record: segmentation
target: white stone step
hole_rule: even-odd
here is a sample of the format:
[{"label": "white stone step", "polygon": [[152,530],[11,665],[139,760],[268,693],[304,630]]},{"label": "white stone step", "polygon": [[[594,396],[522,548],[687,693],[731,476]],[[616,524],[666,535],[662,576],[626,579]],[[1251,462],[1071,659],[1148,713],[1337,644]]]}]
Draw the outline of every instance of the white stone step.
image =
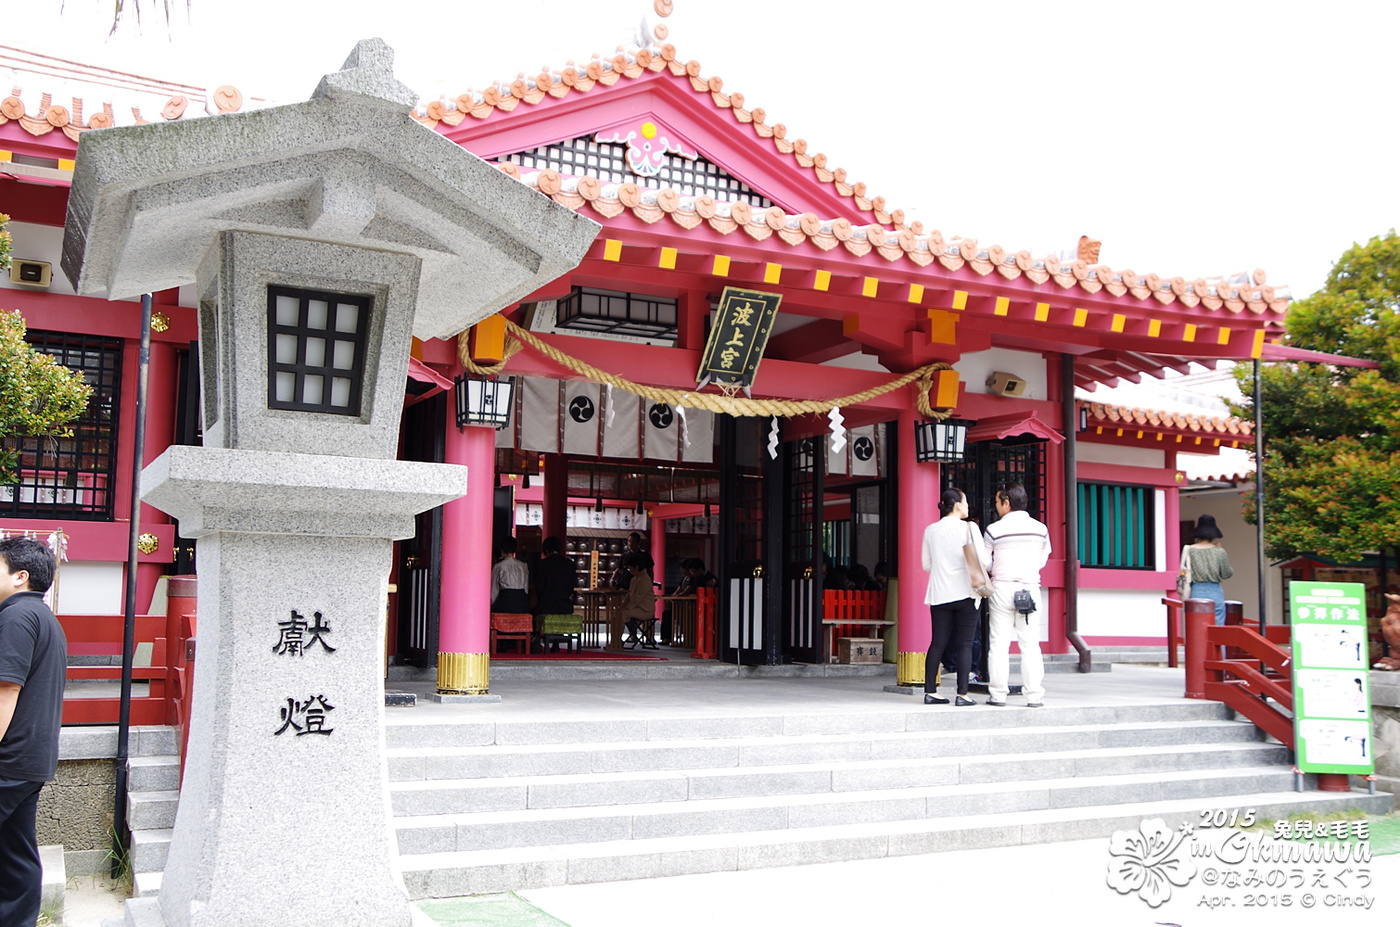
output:
[{"label": "white stone step", "polygon": [[1028,782],[965,784],[872,791],[749,798],[699,800],[676,803],[620,803],[614,806],[398,817],[394,821],[399,852],[406,855],[707,834],[809,828],[833,825],[1045,810],[1054,808],[1209,797],[1222,800],[1231,795],[1285,790],[1293,784],[1289,767],[1252,766],[1216,771],[1207,779],[1197,770],[1117,776],[1079,777]]},{"label": "white stone step", "polygon": [[1057,707],[1051,699],[1046,708],[1029,711],[1018,705],[1000,709],[985,705],[961,709],[912,704],[874,712],[821,712],[743,716],[691,717],[664,716],[647,719],[626,719],[499,722],[477,721],[439,723],[426,716],[391,718],[385,729],[388,748],[411,750],[494,745],[595,744],[675,740],[705,740],[750,737],[773,737],[812,734],[859,734],[929,730],[963,730],[985,726],[1024,727],[1045,725],[1102,724],[1229,719],[1232,713],[1221,703],[1201,700],[1162,704]]},{"label": "white stone step", "polygon": [[1258,742],[1083,749],[1009,754],[987,754],[970,751],[972,755],[727,768],[399,782],[390,785],[391,805],[396,816],[555,807],[606,806],[639,794],[658,802],[818,792],[835,792],[977,782],[997,782],[1194,769],[1209,769],[1287,762],[1287,752],[1282,747]]},{"label": "white stone step", "polygon": [[394,748],[387,751],[391,782],[427,780],[553,775],[850,761],[903,757],[958,755],[962,753],[1002,753],[1035,752],[1053,749],[1211,742],[1215,743],[1259,740],[1258,730],[1251,724],[1232,721],[1206,720],[1189,726],[1173,722],[1146,722],[1123,726],[1075,725],[1028,728],[994,728],[983,731],[923,731],[888,734],[851,734],[587,744],[564,744],[478,747]]},{"label": "white stone step", "polygon": [[[942,852],[946,850],[1033,844],[1111,836],[1115,831],[1136,828],[1144,818],[1164,818],[1170,826],[1199,822],[1199,811],[1221,807],[1214,797],[902,821],[848,824],[811,828],[608,841],[579,844],[402,855],[399,862],[412,899],[523,890],[553,886]],[[1362,807],[1375,814],[1387,810],[1394,796],[1367,796],[1362,794],[1276,791],[1231,796],[1230,806],[1254,808],[1261,819],[1281,817],[1293,812]]]},{"label": "white stone step", "polygon": [[156,870],[155,872],[143,872],[135,873],[133,877],[133,888],[132,897],[141,898],[153,897],[158,896],[164,873]]},{"label": "white stone step", "polygon": [[131,832],[131,842],[129,850],[132,872],[150,872],[163,871],[166,861],[172,834],[172,828],[135,831]]},{"label": "white stone step", "polygon": [[131,791],[128,795],[128,826],[131,831],[173,828],[179,797],[179,790],[162,790],[158,791]]},{"label": "white stone step", "polygon": [[128,792],[141,792],[178,790],[180,782],[179,756],[167,755],[135,756],[128,757]]}]

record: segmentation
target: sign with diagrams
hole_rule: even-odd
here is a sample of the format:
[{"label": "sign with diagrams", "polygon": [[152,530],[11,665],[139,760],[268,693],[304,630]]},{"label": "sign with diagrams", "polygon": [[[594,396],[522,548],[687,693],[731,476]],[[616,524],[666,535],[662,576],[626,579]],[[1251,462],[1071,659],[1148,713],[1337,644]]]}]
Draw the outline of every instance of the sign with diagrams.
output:
[{"label": "sign with diagrams", "polygon": [[1294,715],[1297,767],[1304,772],[1368,775],[1375,771],[1370,706],[1364,584],[1294,582],[1289,587],[1293,650]]}]

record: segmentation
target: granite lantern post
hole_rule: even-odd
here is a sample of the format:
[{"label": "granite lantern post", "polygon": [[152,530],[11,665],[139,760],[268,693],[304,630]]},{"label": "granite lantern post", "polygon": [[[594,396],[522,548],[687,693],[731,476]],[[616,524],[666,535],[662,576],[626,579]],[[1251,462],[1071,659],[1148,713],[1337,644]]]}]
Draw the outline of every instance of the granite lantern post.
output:
[{"label": "granite lantern post", "polygon": [[386,785],[383,725],[384,606],[393,540],[414,534],[414,514],[472,492],[490,493],[490,470],[395,460],[411,337],[451,336],[577,265],[599,227],[526,188],[410,118],[414,97],[392,74],[392,51],[379,39],[359,42],[342,70],[326,76],[306,103],[206,119],[84,133],[79,146],[66,226],[63,266],[79,293],[121,298],[189,283],[197,285],[204,446],[170,448],[143,471],[144,500],[178,518],[184,535],[199,538],[199,655],[183,792],[159,898],[129,901],[127,923],[183,925],[406,925],[412,913],[396,873]]}]

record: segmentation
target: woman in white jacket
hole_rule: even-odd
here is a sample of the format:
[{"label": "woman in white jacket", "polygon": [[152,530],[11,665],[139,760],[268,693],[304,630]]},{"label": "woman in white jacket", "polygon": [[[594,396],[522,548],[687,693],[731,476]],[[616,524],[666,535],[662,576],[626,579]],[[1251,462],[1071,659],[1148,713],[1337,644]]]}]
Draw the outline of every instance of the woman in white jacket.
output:
[{"label": "woman in white jacket", "polygon": [[925,664],[925,704],[949,704],[948,698],[937,695],[937,675],[946,647],[954,646],[957,658],[957,706],[969,706],[976,703],[967,697],[972,654],[972,643],[978,616],[978,605],[964,552],[964,544],[972,543],[985,578],[989,558],[980,532],[967,521],[969,511],[965,493],[950,488],[943,491],[939,504],[940,519],[926,527],[922,548],[922,566],[929,576],[925,602],[931,607],[932,637]]}]

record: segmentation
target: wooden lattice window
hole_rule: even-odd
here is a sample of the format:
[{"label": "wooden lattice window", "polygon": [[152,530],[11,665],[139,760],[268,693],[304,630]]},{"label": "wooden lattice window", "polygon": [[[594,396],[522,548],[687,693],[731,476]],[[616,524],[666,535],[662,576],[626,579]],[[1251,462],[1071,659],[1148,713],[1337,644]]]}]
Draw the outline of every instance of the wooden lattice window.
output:
[{"label": "wooden lattice window", "polygon": [[82,373],[85,382],[94,388],[87,407],[72,425],[72,438],[12,436],[4,440],[18,455],[18,482],[0,487],[0,514],[12,517],[62,517],[81,520],[112,520],[113,510],[122,367],[123,340],[72,333],[29,330],[27,340],[36,350],[53,356],[62,365]]}]

